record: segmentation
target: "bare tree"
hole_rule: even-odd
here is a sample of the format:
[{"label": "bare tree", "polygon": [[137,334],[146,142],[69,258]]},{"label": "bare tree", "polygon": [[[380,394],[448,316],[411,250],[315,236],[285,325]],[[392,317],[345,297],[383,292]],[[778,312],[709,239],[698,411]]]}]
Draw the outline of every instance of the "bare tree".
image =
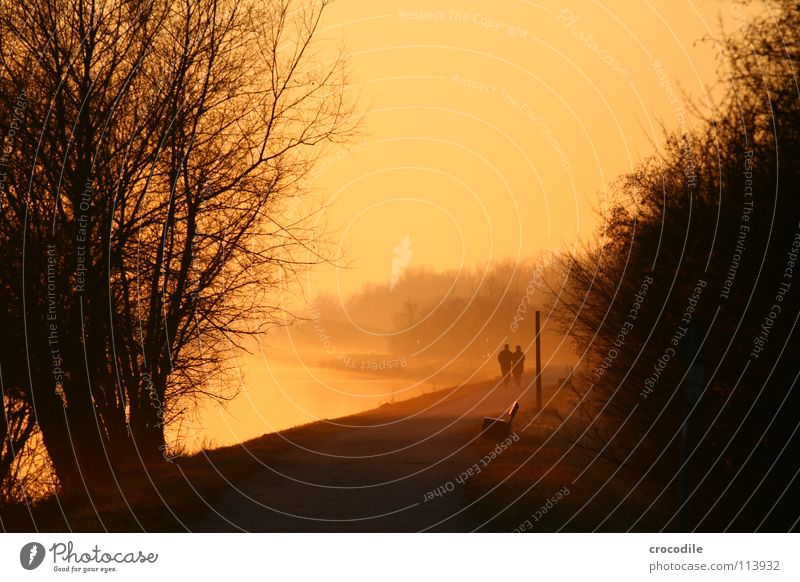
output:
[{"label": "bare tree", "polygon": [[319,260],[308,215],[291,218],[290,208],[315,157],[315,147],[346,136],[350,128],[343,65],[338,51],[316,39],[320,19],[328,2],[201,0],[128,2],[121,0],[37,0],[24,4],[3,0],[0,15],[0,62],[3,68],[0,114],[18,119],[14,140],[8,153],[0,239],[10,259],[3,261],[4,305],[16,316],[11,327],[20,339],[3,352],[25,365],[13,380],[33,410],[62,488],[90,489],[126,468],[159,461],[165,454],[164,428],[199,398],[231,396],[218,381],[240,337],[260,332],[279,318],[274,295],[297,269]]}]

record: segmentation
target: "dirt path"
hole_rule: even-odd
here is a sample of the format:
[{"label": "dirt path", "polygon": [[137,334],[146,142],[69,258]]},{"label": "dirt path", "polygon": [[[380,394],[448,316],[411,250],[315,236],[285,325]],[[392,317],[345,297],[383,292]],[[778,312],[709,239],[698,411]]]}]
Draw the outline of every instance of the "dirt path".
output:
[{"label": "dirt path", "polygon": [[[499,414],[518,398],[524,407],[532,405],[532,395],[516,387],[498,387],[493,383],[482,383],[427,395],[335,421],[324,421],[263,437],[245,445],[255,467],[244,480],[237,482],[190,528],[194,531],[256,531],[277,532],[300,531],[469,531],[474,527],[469,511],[463,511],[465,488],[454,480],[483,456],[486,443],[477,440],[482,418]],[[452,482],[452,490],[425,502],[426,494]]]}]

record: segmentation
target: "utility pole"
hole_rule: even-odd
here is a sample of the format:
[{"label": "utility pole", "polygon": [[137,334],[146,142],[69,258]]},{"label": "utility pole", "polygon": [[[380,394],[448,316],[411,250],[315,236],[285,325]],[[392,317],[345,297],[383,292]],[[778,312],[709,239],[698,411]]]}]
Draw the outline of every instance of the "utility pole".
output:
[{"label": "utility pole", "polygon": [[536,374],[536,409],[539,413],[542,409],[542,398],[541,375],[541,358],[540,325],[540,311],[536,309],[535,316],[535,352]]}]

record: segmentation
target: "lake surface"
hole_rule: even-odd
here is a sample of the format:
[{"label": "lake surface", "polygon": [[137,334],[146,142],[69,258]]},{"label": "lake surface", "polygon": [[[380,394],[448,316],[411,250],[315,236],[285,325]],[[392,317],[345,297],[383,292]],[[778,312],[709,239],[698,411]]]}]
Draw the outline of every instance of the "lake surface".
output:
[{"label": "lake surface", "polygon": [[475,382],[491,376],[493,372],[479,368],[472,377],[466,371],[447,370],[433,374],[416,367],[411,373],[407,367],[362,370],[344,367],[318,367],[283,361],[270,361],[258,356],[246,356],[239,361],[243,374],[239,385],[241,392],[234,400],[225,404],[207,403],[179,428],[174,426],[168,440],[173,443],[179,435],[188,454],[199,449],[230,445],[295,426],[325,419],[334,419],[377,407],[389,402],[407,399],[455,385],[464,380]]}]

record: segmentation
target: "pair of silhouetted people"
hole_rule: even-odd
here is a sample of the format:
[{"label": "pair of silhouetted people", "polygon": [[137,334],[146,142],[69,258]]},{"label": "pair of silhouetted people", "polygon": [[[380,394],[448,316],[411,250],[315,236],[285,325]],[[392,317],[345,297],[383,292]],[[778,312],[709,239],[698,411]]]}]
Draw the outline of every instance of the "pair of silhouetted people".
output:
[{"label": "pair of silhouetted people", "polygon": [[505,385],[508,385],[511,375],[513,375],[517,386],[521,386],[521,380],[524,370],[525,355],[521,350],[521,346],[517,345],[515,351],[511,352],[508,344],[505,344],[504,349],[499,353],[498,358],[501,370],[501,376]]}]

